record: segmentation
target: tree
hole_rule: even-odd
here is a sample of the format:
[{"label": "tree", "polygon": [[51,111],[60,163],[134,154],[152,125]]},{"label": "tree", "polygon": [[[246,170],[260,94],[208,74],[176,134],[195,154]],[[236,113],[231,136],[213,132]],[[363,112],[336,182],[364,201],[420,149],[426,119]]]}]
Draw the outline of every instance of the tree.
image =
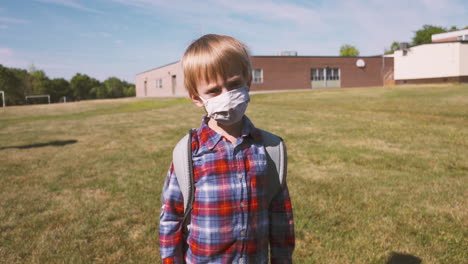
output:
[{"label": "tree", "polygon": [[395,41],[391,44],[390,49],[391,50],[386,51],[385,54],[393,54],[395,51],[400,49],[400,45],[399,42]]},{"label": "tree", "polygon": [[111,98],[128,97],[135,96],[135,86],[125,81],[123,81],[115,77],[110,77],[103,82],[103,86],[105,87],[106,98]]},{"label": "tree", "polygon": [[101,99],[110,97],[108,96],[106,87],[102,84],[101,85],[93,87],[90,91],[91,95],[92,93],[93,98]]},{"label": "tree", "polygon": [[[5,91],[5,99],[7,105],[20,105],[26,103],[25,96],[29,95],[46,94],[50,95],[51,102],[58,102],[66,95],[67,101],[79,99],[111,98],[128,97],[135,96],[135,85],[119,79],[116,77],[111,77],[102,82],[86,75],[78,73],[72,78],[70,82],[62,78],[49,79],[43,70],[39,70],[33,65],[30,66],[28,71],[21,69],[11,68],[5,67],[0,64],[0,91]],[[38,103],[38,100],[32,101]]]},{"label": "tree", "polygon": [[432,36],[433,34],[444,33],[448,31],[444,28],[436,26],[428,25],[424,25],[423,28],[415,32],[415,36],[413,38],[413,45],[419,45],[432,42]]},{"label": "tree", "polygon": [[340,56],[353,57],[355,57],[359,55],[359,50],[355,47],[351,45],[347,44],[343,45],[342,45],[340,49]]},{"label": "tree", "polygon": [[99,81],[84,74],[77,73],[71,80],[70,83],[70,87],[72,91],[74,99],[91,99],[96,98],[94,93],[93,95],[92,90],[92,89],[101,85]]},{"label": "tree", "polygon": [[46,75],[44,71],[40,70],[36,70],[32,72],[31,71],[29,72],[32,88],[32,93],[37,95],[38,94],[49,94],[51,93],[49,85],[50,80],[49,79]]},{"label": "tree", "polygon": [[106,88],[107,93],[108,97],[112,98],[116,98],[123,97],[124,95],[124,84],[122,81],[115,77],[111,77],[107,79],[103,83]]},{"label": "tree", "polygon": [[134,97],[136,94],[135,86],[136,85],[132,84],[125,82],[126,83],[126,87],[124,91],[124,96],[127,97]]},{"label": "tree", "polygon": [[5,101],[6,105],[16,105],[25,103],[24,94],[24,88],[22,84],[22,80],[17,75],[14,71],[8,68],[4,67],[0,63],[0,91],[5,91]]},{"label": "tree", "polygon": [[24,103],[26,103],[24,96],[33,94],[33,90],[31,78],[32,78],[28,72],[29,71],[27,71],[23,69],[10,68],[10,69],[21,82],[20,81],[20,86],[17,88],[20,89],[22,91]]},{"label": "tree", "polygon": [[70,83],[66,80],[62,78],[59,78],[55,79],[51,79],[49,83],[49,87],[51,95],[51,101],[55,102],[59,102],[63,97],[66,97],[68,101],[69,100],[73,97],[73,94],[70,88]]}]

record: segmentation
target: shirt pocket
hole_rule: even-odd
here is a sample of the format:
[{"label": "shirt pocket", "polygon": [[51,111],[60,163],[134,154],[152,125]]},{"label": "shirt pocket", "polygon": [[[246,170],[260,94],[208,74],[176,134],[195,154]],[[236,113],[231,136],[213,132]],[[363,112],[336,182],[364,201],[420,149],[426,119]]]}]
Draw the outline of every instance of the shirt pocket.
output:
[{"label": "shirt pocket", "polygon": [[266,190],[268,175],[267,176],[268,171],[267,156],[264,154],[252,154],[248,159],[249,164],[248,168],[247,177],[250,189],[250,200],[253,205],[251,209],[255,211],[260,210],[265,207],[265,199],[267,190]]},{"label": "shirt pocket", "polygon": [[248,161],[248,170],[249,176],[254,177],[261,176],[265,176],[267,173],[267,168],[268,170],[267,163],[267,156],[266,154],[262,154],[258,153],[260,154],[251,154],[248,158],[247,163]]}]

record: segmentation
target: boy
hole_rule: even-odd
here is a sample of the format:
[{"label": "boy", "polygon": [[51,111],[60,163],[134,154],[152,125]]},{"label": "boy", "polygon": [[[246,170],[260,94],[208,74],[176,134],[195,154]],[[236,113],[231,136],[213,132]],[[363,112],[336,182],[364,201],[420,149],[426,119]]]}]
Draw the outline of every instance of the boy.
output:
[{"label": "boy", "polygon": [[292,209],[288,189],[285,183],[268,205],[266,200],[267,161],[265,148],[262,144],[262,134],[244,114],[250,99],[248,93],[252,78],[250,58],[246,47],[233,37],[210,34],[202,37],[191,44],[187,49],[182,59],[186,88],[192,101],[199,107],[204,107],[207,113],[198,129],[191,134],[192,163],[195,191],[188,231],[184,234],[183,220],[184,212],[183,199],[172,163],[168,173],[162,194],[163,206],[161,211],[159,233],[161,255],[164,263],[268,263],[268,247],[270,246],[271,263],[292,263],[292,255],[295,243]]}]

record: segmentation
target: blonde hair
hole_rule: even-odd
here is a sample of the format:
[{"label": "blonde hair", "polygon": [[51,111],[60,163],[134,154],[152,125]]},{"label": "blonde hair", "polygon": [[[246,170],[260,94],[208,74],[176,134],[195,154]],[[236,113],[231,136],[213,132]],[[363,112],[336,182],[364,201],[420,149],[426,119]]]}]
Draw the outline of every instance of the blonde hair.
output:
[{"label": "blonde hair", "polygon": [[209,82],[217,79],[219,76],[226,80],[233,69],[241,69],[240,73],[246,82],[250,83],[252,78],[250,56],[247,48],[242,42],[232,37],[223,35],[209,34],[201,37],[193,42],[186,50],[182,59],[182,63],[184,74],[184,83],[187,90],[190,95],[198,96],[197,84],[201,81]]}]

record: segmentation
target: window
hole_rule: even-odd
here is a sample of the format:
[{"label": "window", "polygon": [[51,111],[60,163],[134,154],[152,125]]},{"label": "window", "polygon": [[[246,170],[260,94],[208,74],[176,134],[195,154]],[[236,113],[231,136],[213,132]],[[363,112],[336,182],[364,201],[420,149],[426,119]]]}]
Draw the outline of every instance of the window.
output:
[{"label": "window", "polygon": [[338,88],[341,86],[340,75],[340,68],[334,68],[326,67],[324,68],[311,68],[311,87],[314,88]]},{"label": "window", "polygon": [[311,71],[312,78],[310,78],[314,81],[319,81],[324,80],[324,73],[323,68],[313,68]]},{"label": "window", "polygon": [[328,68],[312,68],[311,71],[311,80],[314,81],[334,80],[340,80],[339,69],[340,68],[330,68],[326,67]]},{"label": "window", "polygon": [[155,88],[162,88],[162,79],[156,79],[155,82]]},{"label": "window", "polygon": [[261,69],[253,69],[252,74],[253,83],[263,83],[263,70]]},{"label": "window", "polygon": [[326,79],[329,80],[337,80],[341,79],[339,77],[339,69],[337,68],[326,68]]}]

